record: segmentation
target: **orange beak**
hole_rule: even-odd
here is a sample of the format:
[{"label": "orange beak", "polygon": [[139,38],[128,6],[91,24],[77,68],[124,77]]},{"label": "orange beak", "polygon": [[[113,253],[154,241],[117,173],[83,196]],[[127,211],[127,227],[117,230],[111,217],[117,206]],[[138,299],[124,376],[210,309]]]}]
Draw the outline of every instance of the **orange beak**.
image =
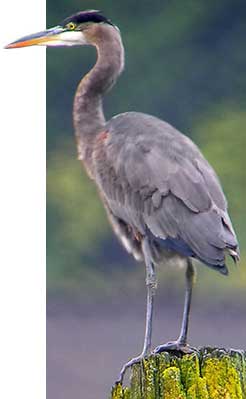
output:
[{"label": "orange beak", "polygon": [[6,49],[19,48],[36,45],[45,45],[49,46],[55,45],[59,45],[60,37],[59,35],[64,32],[64,28],[58,26],[53,28],[40,32],[23,37],[5,46]]}]

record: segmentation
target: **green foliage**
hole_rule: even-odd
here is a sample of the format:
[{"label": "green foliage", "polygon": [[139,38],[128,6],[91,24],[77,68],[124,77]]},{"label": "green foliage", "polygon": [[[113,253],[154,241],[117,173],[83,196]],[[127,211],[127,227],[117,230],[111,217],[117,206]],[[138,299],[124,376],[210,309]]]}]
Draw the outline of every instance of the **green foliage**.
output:
[{"label": "green foliage", "polygon": [[235,108],[232,104],[222,104],[218,107],[213,107],[212,111],[200,118],[198,124],[194,126],[194,132],[197,136],[197,140],[203,150],[204,155],[214,167],[220,177],[225,193],[229,200],[229,208],[234,220],[237,220],[240,229],[240,220],[244,210],[244,201],[246,198],[246,187],[245,180],[246,176],[245,167],[245,158],[246,136],[245,132],[246,120],[246,114],[245,110]]},{"label": "green foliage", "polygon": [[[128,0],[121,2],[92,0],[86,5],[77,0],[55,0],[47,3],[47,14],[48,26],[54,26],[66,16],[83,8],[100,9],[120,27],[126,51],[126,68],[117,85],[105,100],[105,110],[108,117],[121,112],[136,110],[153,114],[166,120],[185,132],[190,132],[193,139],[200,147],[219,175],[229,202],[230,213],[240,240],[242,253],[242,263],[238,273],[232,272],[230,278],[226,280],[201,267],[201,273],[208,284],[204,284],[200,291],[203,296],[208,289],[233,293],[235,289],[244,292],[246,287],[245,246],[246,242],[245,213],[244,206],[246,197],[245,146],[245,127],[246,123],[245,104],[246,80],[245,69],[246,65],[245,38],[245,2],[231,0],[208,2],[200,0],[189,0],[182,6],[179,0],[150,2],[145,0],[140,3]],[[79,80],[91,67],[95,60],[95,51],[87,47],[48,49],[47,54],[47,142],[48,146],[47,229],[48,286],[51,292],[83,292],[85,296],[90,294],[91,287],[100,295],[117,295],[122,284],[135,293],[143,283],[143,276],[136,279],[140,272],[134,267],[123,275],[122,271],[130,260],[124,258],[116,245],[95,188],[89,180],[76,159],[75,141],[73,137],[72,116],[72,105],[74,93]],[[161,273],[162,284],[168,285],[168,272],[164,269]],[[112,261],[108,259],[113,252],[117,253]]]},{"label": "green foliage", "polygon": [[[48,201],[47,224],[49,236],[47,244],[48,260],[48,279],[55,284],[58,276],[68,280],[67,284],[72,281],[82,277],[81,270],[88,267],[90,263],[89,256],[91,249],[91,244],[93,241],[93,250],[98,251],[102,239],[109,228],[103,209],[102,205],[98,198],[95,186],[90,183],[80,164],[76,159],[75,152],[71,150],[71,145],[65,142],[61,145],[56,150],[52,152],[52,157],[48,160],[47,183]],[[92,284],[93,278],[91,273],[91,282]],[[58,257],[59,261],[55,261]]]},{"label": "green foliage", "polygon": [[80,164],[76,159],[75,151],[71,151],[70,146],[63,145],[63,148],[59,148],[52,153],[52,159],[48,162],[47,183],[47,189],[49,193],[49,204],[52,208],[52,212],[48,221],[51,230],[57,223],[60,224],[55,239],[59,242],[59,246],[63,242],[67,243],[68,248],[73,246],[73,251],[80,250],[85,251],[91,245],[92,239],[94,247],[100,241],[107,230],[108,225],[103,211],[103,207],[97,196],[97,191],[94,185],[90,182]]},{"label": "green foliage", "polygon": [[[235,273],[232,262],[227,262],[232,265],[230,277],[227,281],[221,281],[221,285],[223,284],[224,289],[232,293],[236,287],[243,294],[246,284],[246,238],[245,219],[243,216],[245,213],[246,187],[245,152],[246,144],[246,136],[245,132],[246,120],[246,114],[244,110],[229,103],[215,107],[209,112],[198,119],[194,124],[193,132],[197,143],[202,149],[204,154],[208,160],[213,166],[219,176],[229,204],[229,212],[239,239],[241,250],[241,256],[240,267]],[[210,281],[210,275],[203,272],[203,280],[208,281],[212,290],[212,285],[220,284],[218,276],[216,280]]]}]

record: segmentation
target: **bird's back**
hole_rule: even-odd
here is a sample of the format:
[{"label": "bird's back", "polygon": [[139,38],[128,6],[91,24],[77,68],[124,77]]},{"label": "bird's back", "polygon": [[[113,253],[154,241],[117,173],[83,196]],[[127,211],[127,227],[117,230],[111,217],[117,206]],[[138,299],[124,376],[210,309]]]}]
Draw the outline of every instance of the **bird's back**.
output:
[{"label": "bird's back", "polygon": [[[217,176],[212,168],[205,159],[196,145],[187,137],[165,122],[152,116],[140,113],[130,112],[113,117],[107,124],[104,133],[99,135],[95,143],[94,159],[95,171],[95,178],[98,184],[112,223],[126,246],[126,239],[129,252],[135,252],[131,246],[138,247],[137,242],[144,236],[148,235],[154,247],[182,255],[195,257],[211,267],[216,268],[223,273],[227,273],[224,250],[228,250],[234,259],[238,259],[238,246],[236,237],[227,212],[227,204]],[[121,229],[119,234],[119,225]]]}]

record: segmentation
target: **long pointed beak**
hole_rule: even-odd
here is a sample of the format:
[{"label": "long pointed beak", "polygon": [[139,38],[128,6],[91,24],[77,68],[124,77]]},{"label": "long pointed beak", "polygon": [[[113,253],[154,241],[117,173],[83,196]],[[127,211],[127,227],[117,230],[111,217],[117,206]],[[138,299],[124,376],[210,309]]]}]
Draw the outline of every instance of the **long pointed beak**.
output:
[{"label": "long pointed beak", "polygon": [[18,48],[36,45],[48,45],[46,46],[53,45],[57,45],[60,40],[60,34],[64,32],[64,28],[58,26],[53,28],[40,32],[23,37],[5,46],[6,49]]}]

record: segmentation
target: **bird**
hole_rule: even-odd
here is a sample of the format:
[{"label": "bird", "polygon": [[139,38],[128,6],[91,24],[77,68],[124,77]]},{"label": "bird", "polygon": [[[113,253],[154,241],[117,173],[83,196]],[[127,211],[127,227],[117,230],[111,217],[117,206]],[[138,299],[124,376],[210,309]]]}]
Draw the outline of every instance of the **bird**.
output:
[{"label": "bird", "polygon": [[194,259],[222,274],[227,276],[226,255],[230,255],[236,264],[240,257],[238,241],[229,216],[227,202],[216,174],[195,143],[168,123],[154,116],[138,112],[127,112],[112,117],[108,122],[105,118],[103,108],[103,97],[114,85],[123,71],[125,62],[124,49],[119,28],[99,10],[85,10],[72,15],[53,28],[23,37],[7,45],[8,49],[37,45],[52,46],[94,46],[97,51],[97,60],[94,66],[80,82],[75,94],[73,110],[73,118],[78,154],[78,158],[83,164],[89,176],[95,184],[113,230],[126,250],[138,261],[142,261],[146,268],[146,282],[147,298],[145,332],[143,346],[141,353],[124,364],[120,372],[118,382],[122,380],[127,369],[134,364],[141,361],[150,353],[152,346],[152,323],[154,298],[157,287],[156,267],[170,261],[182,264],[186,267],[185,277],[186,284],[183,315],[180,333],[177,339],[163,344],[154,349],[152,353],[159,353],[163,351],[180,351],[188,354],[196,349],[188,345],[188,332],[192,293],[196,275]]}]

